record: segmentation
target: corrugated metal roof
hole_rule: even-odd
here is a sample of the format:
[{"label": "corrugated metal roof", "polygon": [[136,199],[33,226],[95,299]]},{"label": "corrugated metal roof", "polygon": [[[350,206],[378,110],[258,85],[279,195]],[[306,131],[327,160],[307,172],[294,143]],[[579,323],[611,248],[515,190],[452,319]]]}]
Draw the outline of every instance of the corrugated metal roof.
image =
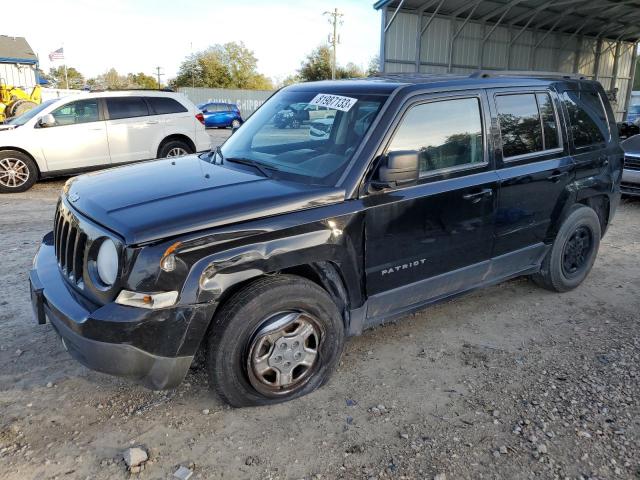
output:
[{"label": "corrugated metal roof", "polygon": [[5,63],[37,63],[37,57],[24,37],[13,37],[4,35],[0,35],[0,62]]},{"label": "corrugated metal roof", "polygon": [[485,21],[491,24],[499,23],[503,25],[519,26],[542,30],[551,30],[555,32],[576,33],[588,36],[636,42],[640,37],[640,0],[480,0],[476,1],[462,0],[442,0],[442,6],[438,0],[379,0],[373,4],[375,9],[381,9],[387,7],[395,8],[401,5],[403,10],[416,11],[421,10],[427,14],[432,13],[440,6],[438,11],[440,15],[465,18],[478,3],[470,18],[474,20]]}]

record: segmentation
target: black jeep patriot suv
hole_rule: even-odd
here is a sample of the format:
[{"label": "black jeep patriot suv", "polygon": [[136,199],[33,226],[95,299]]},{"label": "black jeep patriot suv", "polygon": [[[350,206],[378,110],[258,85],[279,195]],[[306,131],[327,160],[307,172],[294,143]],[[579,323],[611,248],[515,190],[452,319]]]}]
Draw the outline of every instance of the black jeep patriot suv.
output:
[{"label": "black jeep patriot suv", "polygon": [[[281,402],[309,393],[326,382],[339,360],[346,337],[435,302],[520,275],[530,275],[537,284],[560,293],[579,286],[593,265],[601,239],[619,203],[623,155],[612,110],[600,83],[575,78],[478,73],[470,76],[389,76],[362,80],[308,83],[286,87],[275,94],[222,146],[204,154],[148,162],[73,178],[65,185],[55,216],[53,230],[44,237],[30,275],[32,299],[38,323],[49,321],[72,356],[90,368],[139,381],[154,389],[173,388],[181,382],[200,348],[204,350],[211,386],[234,407]],[[329,108],[325,136],[311,136],[308,127],[281,130],[274,123],[274,116],[294,103]]]}]

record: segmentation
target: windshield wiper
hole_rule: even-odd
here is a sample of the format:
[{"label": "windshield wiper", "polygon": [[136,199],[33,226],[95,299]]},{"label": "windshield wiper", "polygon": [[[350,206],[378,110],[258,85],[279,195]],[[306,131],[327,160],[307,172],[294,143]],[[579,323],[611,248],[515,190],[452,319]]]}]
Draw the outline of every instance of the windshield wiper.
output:
[{"label": "windshield wiper", "polygon": [[[223,161],[227,161],[251,166],[258,170],[261,174],[267,178],[272,178],[272,173],[271,175],[266,169],[276,170],[275,168],[267,166],[261,163],[254,160],[248,158],[232,157],[226,157]],[[222,159],[222,155],[220,152],[221,157]]]}]

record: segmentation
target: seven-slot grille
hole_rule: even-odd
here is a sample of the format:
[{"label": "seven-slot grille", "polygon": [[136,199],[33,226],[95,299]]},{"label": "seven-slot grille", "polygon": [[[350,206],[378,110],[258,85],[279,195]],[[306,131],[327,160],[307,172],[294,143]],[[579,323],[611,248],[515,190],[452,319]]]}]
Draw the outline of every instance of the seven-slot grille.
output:
[{"label": "seven-slot grille", "polygon": [[79,229],[74,217],[68,212],[64,212],[60,205],[56,212],[54,223],[54,240],[55,252],[59,267],[64,275],[71,281],[77,284],[82,280],[85,251],[87,243],[87,235]]},{"label": "seven-slot grille", "polygon": [[624,163],[624,167],[625,169],[634,170],[640,170],[640,157],[625,156]]}]

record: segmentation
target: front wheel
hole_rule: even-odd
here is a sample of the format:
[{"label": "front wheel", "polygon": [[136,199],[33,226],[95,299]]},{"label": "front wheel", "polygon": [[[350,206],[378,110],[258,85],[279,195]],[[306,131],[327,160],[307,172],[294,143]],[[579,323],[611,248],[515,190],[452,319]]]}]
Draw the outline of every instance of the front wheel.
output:
[{"label": "front wheel", "polygon": [[35,162],[27,155],[19,151],[9,150],[0,151],[0,193],[14,193],[23,192],[31,188],[36,181],[38,176],[38,171]]},{"label": "front wheel", "polygon": [[543,261],[540,272],[531,277],[537,284],[547,289],[558,292],[565,292],[573,289],[580,285],[589,273],[596,259],[601,237],[601,226],[599,218],[594,210],[584,205],[575,205],[563,223],[549,252]]},{"label": "front wheel", "polygon": [[309,280],[291,275],[277,275],[260,279],[243,288],[224,304],[220,312],[216,315],[208,340],[206,357],[210,386],[228,403],[236,407],[266,405],[287,401],[311,392],[325,383],[337,366],[344,343],[344,329],[340,312],[327,292]]}]

